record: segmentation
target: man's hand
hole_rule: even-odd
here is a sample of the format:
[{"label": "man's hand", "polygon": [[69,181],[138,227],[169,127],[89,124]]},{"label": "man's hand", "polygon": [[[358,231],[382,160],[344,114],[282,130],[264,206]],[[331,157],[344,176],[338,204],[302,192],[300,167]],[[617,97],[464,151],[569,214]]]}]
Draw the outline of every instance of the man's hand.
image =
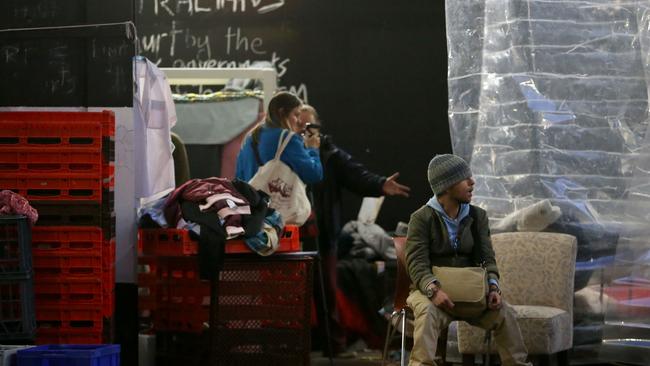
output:
[{"label": "man's hand", "polygon": [[320,136],[320,134],[316,133],[314,134],[305,134],[305,136],[303,136],[305,146],[309,148],[313,148],[318,149],[320,146],[321,141]]},{"label": "man's hand", "polygon": [[435,306],[444,310],[448,310],[453,309],[455,305],[454,304],[443,290],[439,289],[438,289],[435,295],[432,299],[432,301]]},{"label": "man's hand", "polygon": [[389,195],[390,196],[394,195],[398,195],[406,197],[409,197],[410,187],[400,184],[396,180],[399,176],[399,172],[394,173],[394,174],[387,178],[383,185],[382,189],[385,195]]},{"label": "man's hand", "polygon": [[492,310],[498,310],[500,309],[502,305],[502,301],[500,292],[498,288],[499,287],[493,286],[495,285],[490,285],[490,291],[488,295],[488,308]]}]

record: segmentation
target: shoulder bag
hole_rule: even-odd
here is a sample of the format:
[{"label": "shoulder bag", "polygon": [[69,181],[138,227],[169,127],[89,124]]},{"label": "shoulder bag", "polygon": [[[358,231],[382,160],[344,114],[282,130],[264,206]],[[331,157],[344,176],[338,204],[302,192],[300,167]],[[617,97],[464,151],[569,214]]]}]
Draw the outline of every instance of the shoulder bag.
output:
[{"label": "shoulder bag", "polygon": [[262,165],[248,183],[255,188],[266,192],[270,197],[269,207],[278,211],[281,215],[285,224],[291,224],[300,226],[304,224],[310,215],[311,209],[311,205],[307,197],[305,185],[295,172],[286,164],[279,159],[295,133],[287,130],[283,130],[280,136],[276,153],[273,159]]}]

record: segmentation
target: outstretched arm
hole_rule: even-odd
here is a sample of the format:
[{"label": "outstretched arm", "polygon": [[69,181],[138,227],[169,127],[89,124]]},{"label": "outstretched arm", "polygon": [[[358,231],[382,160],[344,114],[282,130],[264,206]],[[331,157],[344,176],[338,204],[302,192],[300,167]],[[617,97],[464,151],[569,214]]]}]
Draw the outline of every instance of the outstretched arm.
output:
[{"label": "outstretched arm", "polygon": [[327,164],[331,166],[340,184],[347,189],[361,196],[365,196],[398,195],[408,197],[410,188],[397,182],[400,173],[396,173],[387,178],[369,171],[364,165],[354,160],[351,155],[337,147],[329,158]]}]

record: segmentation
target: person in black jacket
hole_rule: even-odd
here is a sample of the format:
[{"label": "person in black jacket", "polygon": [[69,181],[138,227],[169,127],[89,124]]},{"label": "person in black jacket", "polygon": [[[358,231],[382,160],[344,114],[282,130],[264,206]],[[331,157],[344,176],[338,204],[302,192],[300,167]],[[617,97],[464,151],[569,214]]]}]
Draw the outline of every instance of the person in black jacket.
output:
[{"label": "person in black jacket", "polygon": [[[336,242],[342,227],[341,218],[341,203],[342,189],[345,188],[361,196],[369,196],[376,197],[384,195],[408,197],[410,188],[397,182],[399,172],[387,177],[371,172],[361,164],[355,161],[352,156],[342,149],[334,144],[330,136],[321,135],[320,155],[323,168],[323,180],[311,186],[313,194],[313,209],[317,221],[319,250],[322,262],[325,298],[328,312],[327,316],[330,326],[330,339],[333,355],[340,354],[345,348],[345,334],[338,321],[338,314],[336,310],[336,267],[337,251]],[[320,122],[316,110],[311,106],[304,104],[300,109],[300,116],[297,125],[293,127],[294,131],[303,133],[307,135],[320,133]],[[316,308],[321,331],[326,320],[325,309],[322,308],[321,289],[316,285],[315,290]],[[326,354],[328,347],[323,347]]]}]

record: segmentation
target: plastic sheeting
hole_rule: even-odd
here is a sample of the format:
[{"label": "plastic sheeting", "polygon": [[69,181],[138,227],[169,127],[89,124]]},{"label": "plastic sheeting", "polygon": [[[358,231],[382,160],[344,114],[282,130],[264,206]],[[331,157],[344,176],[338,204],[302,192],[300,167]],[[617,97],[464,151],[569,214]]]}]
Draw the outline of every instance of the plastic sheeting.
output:
[{"label": "plastic sheeting", "polygon": [[[608,320],[650,324],[650,135],[648,129],[648,86],[650,66],[650,1],[466,0],[447,0],[449,120],[454,152],[469,160],[476,182],[473,202],[488,210],[492,223],[497,226],[504,217],[547,198],[562,214],[544,230],[574,234],[579,244],[576,277],[576,292],[588,285],[600,282]],[[621,286],[632,286],[639,290],[628,298],[623,298]]]}]

